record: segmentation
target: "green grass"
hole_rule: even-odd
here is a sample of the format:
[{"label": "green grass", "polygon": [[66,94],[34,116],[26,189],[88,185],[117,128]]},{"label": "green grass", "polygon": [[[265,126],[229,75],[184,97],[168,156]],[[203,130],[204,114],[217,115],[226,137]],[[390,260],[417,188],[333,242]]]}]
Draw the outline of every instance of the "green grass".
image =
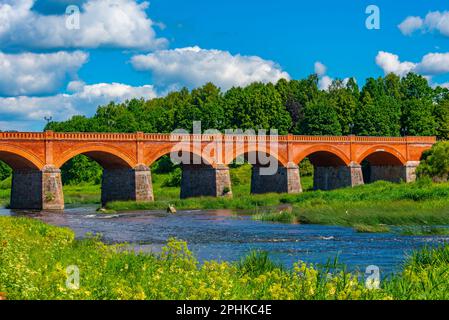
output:
[{"label": "green grass", "polygon": [[403,235],[424,236],[431,235],[449,235],[449,229],[445,227],[427,226],[413,226],[411,227],[407,227],[401,228],[400,233]]},{"label": "green grass", "polygon": [[[439,225],[449,225],[449,183],[436,184],[419,182],[408,184],[397,184],[382,181],[371,184],[329,191],[309,191],[299,194],[275,194],[253,195],[238,192],[239,188],[234,188],[234,198],[200,198],[164,200],[159,200],[149,203],[115,202],[107,204],[107,208],[119,211],[131,210],[165,209],[170,202],[178,209],[226,209],[241,210],[245,213],[254,214],[254,218],[260,220],[293,223],[339,225],[355,227],[357,231],[375,232],[388,231],[388,226]],[[287,212],[277,209],[281,205],[290,205],[293,209]]]},{"label": "green grass", "polygon": [[[252,252],[237,262],[224,262],[208,261],[201,265],[188,249],[185,242],[171,239],[160,253],[129,252],[124,245],[107,246],[94,236],[84,240],[75,240],[74,233],[69,229],[47,225],[36,219],[12,217],[0,217],[0,290],[9,299],[198,299],[269,299],[439,299],[449,299],[449,246],[414,252],[404,265],[403,271],[382,281],[379,289],[366,289],[362,275],[345,272],[346,268],[335,263],[330,263],[324,266],[312,266],[299,261],[291,269],[282,267],[270,260],[265,252]],[[67,286],[67,282],[77,284],[71,278],[75,266],[79,271],[79,287],[75,290]]]},{"label": "green grass", "polygon": [[352,227],[354,227],[355,231],[362,233],[383,233],[391,231],[389,230],[391,229],[387,226],[383,225],[372,225],[360,224],[356,224]]}]

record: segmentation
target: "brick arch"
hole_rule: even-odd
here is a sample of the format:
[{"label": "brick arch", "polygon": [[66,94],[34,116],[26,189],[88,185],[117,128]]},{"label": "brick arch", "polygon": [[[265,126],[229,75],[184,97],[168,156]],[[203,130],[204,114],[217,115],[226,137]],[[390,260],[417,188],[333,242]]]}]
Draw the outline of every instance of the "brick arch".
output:
[{"label": "brick arch", "polygon": [[304,150],[299,153],[294,157],[293,162],[296,164],[298,164],[307,157],[315,153],[320,152],[325,152],[331,154],[335,156],[344,162],[345,165],[349,165],[351,161],[349,157],[342,151],[338,148],[331,145],[315,145]]},{"label": "brick arch", "polygon": [[225,150],[224,149],[225,159],[225,164],[229,164],[233,162],[234,160],[240,156],[251,153],[259,152],[263,152],[278,160],[278,162],[283,165],[281,166],[287,167],[288,165],[288,161],[287,157],[282,155],[279,151],[279,149],[276,155],[274,155],[269,149],[265,148],[259,148],[256,144],[255,146],[251,144],[249,148],[244,146],[239,148],[233,152],[229,152]]},{"label": "brick arch", "polygon": [[8,144],[0,144],[0,159],[9,165],[12,169],[37,169],[39,170],[43,168],[45,164],[38,156],[31,151],[15,146]]},{"label": "brick arch", "polygon": [[[174,145],[164,145],[164,146],[160,148],[155,151],[150,151],[145,157],[144,163],[149,166],[150,166],[156,162],[157,160],[166,155],[168,155],[173,151],[174,147]],[[199,157],[207,164],[213,167],[216,167],[216,163],[214,159],[212,157],[202,154],[199,152],[194,151],[190,150],[190,142],[189,144],[189,150],[186,150],[186,152]]]},{"label": "brick arch", "polygon": [[376,145],[371,147],[361,154],[358,158],[356,162],[360,164],[369,156],[379,152],[385,153],[390,155],[397,159],[402,165],[406,165],[407,161],[406,157],[398,150],[396,148],[384,145]]},{"label": "brick arch", "polygon": [[124,168],[122,167],[134,168],[137,164],[135,159],[116,147],[108,145],[95,143],[88,143],[69,149],[62,154],[55,163],[55,167],[59,168],[65,163],[74,157],[78,155],[83,154],[91,158],[99,163],[102,167],[107,168]]}]

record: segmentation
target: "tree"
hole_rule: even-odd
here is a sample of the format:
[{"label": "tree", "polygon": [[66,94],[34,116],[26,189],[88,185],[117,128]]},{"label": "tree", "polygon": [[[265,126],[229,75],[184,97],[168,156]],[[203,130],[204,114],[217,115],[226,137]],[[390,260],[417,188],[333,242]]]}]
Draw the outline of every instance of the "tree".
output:
[{"label": "tree", "polygon": [[1,161],[0,162],[0,181],[2,181],[9,177],[11,175],[12,171],[12,169],[5,163]]},{"label": "tree", "polygon": [[284,106],[280,95],[272,84],[255,83],[243,88],[231,88],[224,96],[224,111],[227,118],[227,128],[232,129],[255,129],[253,130],[263,129],[267,130],[272,129],[277,129],[280,134],[287,134],[291,125],[291,118]]},{"label": "tree", "polygon": [[297,134],[301,134],[301,128],[300,124],[304,117],[304,108],[307,103],[316,99],[320,96],[321,92],[318,88],[318,78],[316,74],[310,75],[307,79],[299,80],[292,80],[288,81],[285,79],[280,79],[276,85],[277,90],[281,96],[283,104],[290,115],[292,122],[289,132]]},{"label": "tree", "polygon": [[407,128],[407,135],[417,136],[422,135],[427,136],[436,135],[436,124],[435,119],[433,115],[433,105],[431,100],[427,98],[417,99],[419,98],[409,98],[403,102],[403,121],[404,128]]},{"label": "tree", "polygon": [[302,130],[304,134],[311,135],[342,135],[340,123],[338,122],[338,118],[335,107],[331,105],[329,101],[323,97],[315,101],[309,102],[306,106],[304,114],[304,120],[302,124]]},{"label": "tree", "polygon": [[424,152],[422,157],[421,162],[416,171],[418,177],[427,176],[431,178],[435,181],[447,181],[449,173],[449,141],[443,141],[435,144],[431,149]]},{"label": "tree", "polygon": [[357,108],[358,104],[357,94],[358,92],[358,88],[353,78],[350,84],[348,81],[348,85],[345,85],[343,81],[339,79],[336,80],[334,80],[329,89],[329,97],[332,106],[334,106],[340,126],[342,134],[346,135],[351,133],[350,124],[353,124],[354,120],[354,114]]},{"label": "tree", "polygon": [[74,185],[82,183],[87,183],[98,184],[101,182],[102,170],[101,166],[94,161],[83,155],[78,155],[70,160],[62,166],[61,171],[61,176],[63,184]]}]

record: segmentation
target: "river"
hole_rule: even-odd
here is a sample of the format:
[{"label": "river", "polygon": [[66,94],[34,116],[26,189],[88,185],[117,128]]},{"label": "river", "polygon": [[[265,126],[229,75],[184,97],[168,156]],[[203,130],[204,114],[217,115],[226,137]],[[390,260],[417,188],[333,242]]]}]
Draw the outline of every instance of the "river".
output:
[{"label": "river", "polygon": [[[288,267],[292,267],[293,263],[299,260],[317,264],[323,264],[337,256],[339,262],[345,264],[350,271],[359,270],[363,272],[369,264],[378,266],[383,276],[399,271],[404,260],[411,250],[429,246],[436,246],[449,240],[449,236],[404,236],[388,233],[377,234],[357,233],[351,228],[334,226],[286,224],[256,221],[245,215],[236,215],[227,210],[191,211],[180,211],[176,214],[170,214],[160,211],[129,212],[110,215],[106,214],[98,214],[92,205],[66,209],[63,214],[47,212],[32,213],[31,216],[53,225],[69,227],[75,232],[78,238],[84,237],[86,233],[101,234],[105,243],[128,243],[136,250],[152,251],[158,252],[170,236],[187,241],[190,249],[200,261],[211,260],[221,260],[234,261],[247,254],[253,249],[267,251],[272,259]],[[12,212],[7,209],[0,209],[0,215],[22,216],[24,212]]]}]

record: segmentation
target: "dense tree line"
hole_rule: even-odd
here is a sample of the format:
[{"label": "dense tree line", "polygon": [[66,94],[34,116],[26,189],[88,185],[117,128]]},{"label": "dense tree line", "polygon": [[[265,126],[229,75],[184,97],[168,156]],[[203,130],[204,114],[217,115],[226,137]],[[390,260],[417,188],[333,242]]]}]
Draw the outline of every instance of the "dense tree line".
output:
[{"label": "dense tree line", "polygon": [[[434,135],[441,139],[447,139],[449,135],[449,90],[440,87],[432,88],[424,77],[411,73],[402,78],[392,74],[382,77],[368,79],[361,89],[354,79],[333,81],[328,90],[320,90],[318,86],[318,78],[315,74],[301,80],[281,80],[274,84],[253,83],[245,87],[235,87],[223,92],[211,83],[190,91],[185,88],[162,97],[149,100],[135,99],[121,103],[111,103],[99,107],[93,117],[77,116],[62,122],[50,122],[45,129],[63,132],[134,132],[138,131],[168,133],[180,128],[191,131],[194,121],[201,121],[203,130],[211,128],[223,131],[227,129],[277,129],[279,134],[330,135],[344,135],[351,134],[371,136]],[[99,168],[80,156],[65,165],[63,178],[65,182],[77,183],[81,181],[99,182]],[[8,174],[0,164],[0,178]],[[91,169],[85,174],[80,173],[87,167]]]},{"label": "dense tree line", "polygon": [[353,78],[347,81],[335,80],[326,92],[318,89],[318,77],[314,74],[303,80],[289,80],[282,79],[275,84],[254,83],[245,87],[236,87],[224,92],[211,83],[190,91],[186,89],[170,93],[166,96],[149,100],[135,99],[121,103],[112,103],[99,107],[93,117],[75,116],[67,121],[49,123],[46,128],[55,131],[135,132],[137,131],[166,133],[181,128],[191,131],[194,121],[201,121],[203,130],[211,128],[223,131],[227,129],[264,129],[277,128],[280,134],[288,133],[310,135],[345,135],[350,134],[374,136],[435,135],[444,139],[449,136],[449,91],[440,87],[434,88],[430,87],[427,80],[419,75],[412,73],[402,78],[392,74],[375,79],[369,77],[361,90]]}]

